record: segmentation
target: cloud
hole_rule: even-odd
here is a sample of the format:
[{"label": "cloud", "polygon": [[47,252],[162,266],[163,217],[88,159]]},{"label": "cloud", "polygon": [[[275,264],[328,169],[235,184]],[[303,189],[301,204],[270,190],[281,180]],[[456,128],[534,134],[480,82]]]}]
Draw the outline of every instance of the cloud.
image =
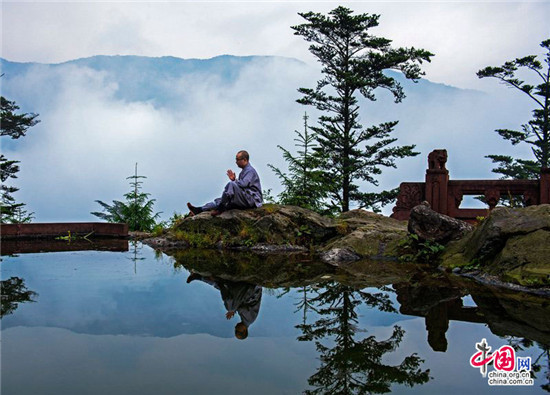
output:
[{"label": "cloud", "polygon": [[170,88],[173,99],[165,105],[158,105],[151,101],[132,101],[120,97],[120,87],[112,81],[108,73],[70,64],[53,67],[37,66],[12,79],[6,79],[6,95],[40,114],[41,123],[32,129],[27,137],[18,141],[6,155],[21,160],[18,199],[27,203],[39,221],[69,221],[94,219],[88,212],[100,209],[94,200],[110,201],[121,198],[129,189],[126,177],[132,174],[137,161],[139,174],[147,176],[142,189],[157,199],[156,208],[169,216],[175,211],[183,211],[186,201],[205,202],[218,196],[226,182],[225,170],[229,167],[237,170],[233,160],[235,152],[243,148],[250,151],[252,163],[263,173],[266,187],[273,183],[273,177],[268,176],[266,163],[278,156],[276,144],[287,144],[295,125],[300,123],[302,108],[292,100],[298,86],[311,79],[303,65],[283,59],[258,59],[249,63],[234,80],[227,80],[214,75],[190,74],[171,81]]},{"label": "cloud", "polygon": [[[311,64],[316,62],[307,51],[308,43],[294,35],[290,26],[305,22],[297,13],[311,11],[326,13],[340,4],[333,2],[72,2],[68,3],[16,2],[4,2],[2,8],[3,36],[2,56],[15,61],[61,62],[67,60],[101,54],[109,55],[128,54],[147,56],[175,56],[185,58],[210,58],[221,54],[244,55],[274,55],[298,58]],[[409,2],[354,2],[346,5],[358,13],[381,13],[380,26],[371,33],[391,38],[397,46],[425,48],[436,54],[432,63],[426,66],[428,77],[434,81],[476,89],[493,89],[493,84],[478,81],[475,72],[484,66],[500,64],[508,59],[533,53],[540,53],[539,43],[548,37],[547,17],[550,13],[550,3],[546,2]]]},{"label": "cloud", "polygon": [[[285,58],[253,58],[242,60],[245,64],[237,67],[233,57],[213,59],[204,64],[221,64],[233,75],[202,70],[180,74],[166,74],[144,71],[148,86],[141,84],[139,68],[130,67],[135,58],[111,58],[112,66],[99,70],[85,66],[86,61],[53,66],[36,65],[21,74],[5,76],[4,90],[7,97],[23,105],[21,110],[38,112],[42,122],[32,129],[28,136],[5,148],[6,156],[22,161],[20,176],[14,184],[22,189],[16,194],[36,215],[37,221],[87,221],[96,219],[88,213],[101,209],[94,201],[120,199],[129,189],[127,177],[133,174],[136,161],[139,174],[147,176],[142,189],[156,199],[155,207],[167,219],[174,211],[186,213],[185,202],[201,204],[218,197],[226,182],[225,169],[238,169],[233,162],[235,151],[248,149],[252,163],[260,173],[263,187],[276,194],[281,191],[280,182],[266,164],[272,164],[285,171],[286,165],[277,145],[293,150],[294,129],[302,130],[302,116],[305,110],[310,116],[310,124],[315,124],[316,112],[295,102],[298,87],[312,87],[320,76],[318,68]],[[404,181],[423,181],[427,153],[436,148],[448,148],[451,178],[493,178],[490,160],[482,159],[485,154],[499,153],[530,157],[527,148],[509,146],[493,130],[497,128],[516,128],[530,118],[531,105],[527,99],[508,91],[506,95],[485,93],[421,81],[417,84],[403,82],[408,97],[401,104],[394,104],[389,94],[380,91],[376,102],[361,101],[361,122],[365,126],[399,119],[395,134],[401,144],[415,144],[420,156],[397,161],[398,169],[386,169],[380,179],[380,188],[394,188]],[[363,185],[364,190],[377,190],[371,185]],[[157,65],[160,60],[144,59]],[[156,89],[152,97],[147,88]]]}]

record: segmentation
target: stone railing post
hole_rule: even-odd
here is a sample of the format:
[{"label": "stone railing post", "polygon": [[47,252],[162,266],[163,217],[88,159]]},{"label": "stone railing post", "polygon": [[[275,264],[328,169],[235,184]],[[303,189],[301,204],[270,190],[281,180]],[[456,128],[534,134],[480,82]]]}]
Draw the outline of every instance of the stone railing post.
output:
[{"label": "stone railing post", "polygon": [[540,198],[539,203],[542,204],[550,204],[550,168],[543,168],[541,169],[540,180]]},{"label": "stone railing post", "polygon": [[428,157],[428,168],[426,172],[425,191],[425,197],[433,210],[439,213],[447,215],[448,211],[447,203],[448,199],[448,191],[449,173],[445,166],[447,158],[447,150],[433,150]]}]

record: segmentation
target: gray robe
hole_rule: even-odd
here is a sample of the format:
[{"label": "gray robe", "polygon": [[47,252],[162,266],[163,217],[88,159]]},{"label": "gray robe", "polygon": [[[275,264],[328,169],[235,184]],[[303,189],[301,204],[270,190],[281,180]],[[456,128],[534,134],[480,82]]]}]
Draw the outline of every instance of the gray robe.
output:
[{"label": "gray robe", "polygon": [[221,197],[216,199],[212,202],[205,204],[202,208],[203,211],[216,210],[222,211],[237,208],[243,209],[261,207],[263,202],[261,183],[258,175],[255,169],[249,163],[240,171],[238,178],[234,181],[230,181],[225,187]]}]

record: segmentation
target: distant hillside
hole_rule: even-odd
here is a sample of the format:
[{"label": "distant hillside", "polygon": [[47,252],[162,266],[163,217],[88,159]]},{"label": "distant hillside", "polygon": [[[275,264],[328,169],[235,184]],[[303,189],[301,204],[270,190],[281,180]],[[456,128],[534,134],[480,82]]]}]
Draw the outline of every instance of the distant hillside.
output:
[{"label": "distant hillside", "polygon": [[56,64],[24,63],[13,62],[0,58],[2,72],[7,80],[26,73],[32,70],[39,72],[60,70],[71,66],[86,68],[105,73],[107,82],[116,83],[118,87],[116,97],[122,99],[130,101],[153,101],[159,105],[165,105],[174,98],[170,91],[171,82],[193,74],[194,78],[218,78],[226,83],[230,83],[236,80],[244,68],[253,62],[258,63],[267,62],[276,59],[291,63],[300,64],[304,63],[294,59],[278,57],[260,56],[240,56],[222,55],[209,59],[184,59],[173,57],[113,56],[96,56],[78,59]]},{"label": "distant hillside", "polygon": [[[120,199],[126,191],[126,177],[133,172],[134,164],[139,161],[140,173],[147,176],[145,188],[158,202],[157,208],[167,218],[175,211],[186,212],[185,202],[206,202],[217,196],[226,179],[225,170],[233,166],[234,152],[245,147],[251,152],[254,165],[261,175],[263,188],[277,194],[281,191],[280,181],[267,165],[287,169],[278,145],[294,151],[294,130],[302,130],[302,117],[306,110],[313,126],[320,114],[313,108],[296,103],[299,87],[314,87],[321,76],[320,67],[289,58],[264,56],[241,57],[226,55],[203,60],[168,57],[155,58],[135,56],[96,56],[55,64],[21,63],[0,59],[2,95],[17,102],[22,111],[38,113],[41,122],[31,129],[27,137],[18,140],[2,139],[2,150],[9,157],[21,161],[21,174],[12,184],[20,188],[18,199],[36,213],[37,221],[77,221],[96,220],[89,213],[98,209],[94,200]],[[399,161],[397,169],[385,169],[380,178],[380,188],[395,188],[403,181],[421,181],[424,176],[427,154],[436,147],[449,150],[449,167],[453,179],[494,177],[491,162],[483,157],[488,154],[518,152],[522,147],[512,147],[492,131],[498,128],[516,128],[530,118],[531,104],[518,95],[493,95],[473,90],[465,90],[423,79],[416,83],[406,80],[401,73],[389,71],[403,86],[406,98],[396,105],[390,92],[378,89],[375,103],[360,98],[360,122],[366,127],[383,122],[399,120],[394,134],[399,145],[415,144],[420,156]],[[367,184],[360,187],[365,191],[377,190],[375,186]]]}]

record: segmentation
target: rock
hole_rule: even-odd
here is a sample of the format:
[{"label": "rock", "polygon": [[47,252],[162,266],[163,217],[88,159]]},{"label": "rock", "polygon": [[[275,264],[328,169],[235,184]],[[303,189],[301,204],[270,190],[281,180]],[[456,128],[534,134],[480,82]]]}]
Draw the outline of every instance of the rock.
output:
[{"label": "rock", "polygon": [[515,283],[526,286],[533,286],[550,285],[550,205],[546,204],[521,208],[495,208],[477,229],[463,239],[449,245],[441,258],[443,266],[449,267],[474,265],[479,268],[482,272],[494,275],[502,281]]},{"label": "rock", "polygon": [[421,204],[416,206],[411,210],[408,225],[408,232],[418,235],[420,239],[436,242],[441,244],[445,244],[452,240],[457,240],[473,230],[473,226],[463,221],[438,213],[431,209],[427,201]]},{"label": "rock", "polygon": [[336,264],[344,262],[353,262],[361,259],[361,256],[360,256],[352,250],[348,248],[334,248],[321,253],[320,257],[323,262],[332,264]]},{"label": "rock", "polygon": [[329,242],[322,250],[327,251],[337,248],[346,248],[363,257],[368,257],[397,256],[397,243],[406,237],[407,233],[405,222],[374,213],[359,209],[356,209],[342,214],[338,220],[338,225],[337,229],[341,236]]},{"label": "rock", "polygon": [[214,217],[207,212],[181,220],[169,233],[169,237],[179,240],[185,240],[191,247],[212,248],[219,246],[226,248],[245,247],[250,248],[261,244],[265,245],[288,246],[308,246],[321,244],[337,235],[336,222],[332,219],[320,215],[314,212],[298,207],[271,204],[267,204],[260,208],[245,210],[230,210]]}]

